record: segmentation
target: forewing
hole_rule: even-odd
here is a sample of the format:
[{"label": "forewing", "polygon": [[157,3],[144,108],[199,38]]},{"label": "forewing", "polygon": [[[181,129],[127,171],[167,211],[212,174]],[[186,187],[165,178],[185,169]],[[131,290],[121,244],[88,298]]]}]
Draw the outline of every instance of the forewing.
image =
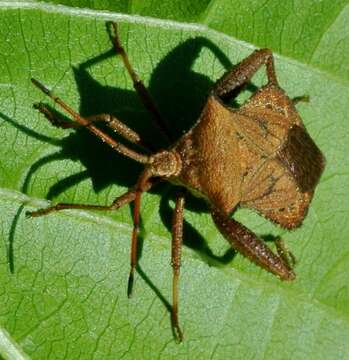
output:
[{"label": "forewing", "polygon": [[325,163],[325,159],[320,151],[305,129],[298,126],[294,126],[289,131],[287,139],[278,153],[277,156],[280,161],[292,175],[301,191],[305,192],[314,190],[324,169]]},{"label": "forewing", "polygon": [[294,179],[288,172],[284,166],[276,159],[267,159],[255,173],[248,183],[243,187],[241,206],[257,210],[262,215],[286,228],[295,228],[301,224],[307,212],[308,207],[312,197],[312,192],[300,192]]}]

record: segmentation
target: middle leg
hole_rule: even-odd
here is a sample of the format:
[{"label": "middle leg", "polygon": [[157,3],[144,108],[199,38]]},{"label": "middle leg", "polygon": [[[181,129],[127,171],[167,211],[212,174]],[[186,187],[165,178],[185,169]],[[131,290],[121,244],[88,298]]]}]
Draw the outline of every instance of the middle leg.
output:
[{"label": "middle leg", "polygon": [[52,93],[49,89],[37,80],[32,78],[31,80],[34,85],[45,94],[66,111],[76,122],[82,126],[84,126],[92,133],[115,150],[121,154],[143,164],[147,164],[151,161],[149,156],[137,152],[110,137],[107,133],[104,132],[79,114],[57,96]]},{"label": "middle leg", "polygon": [[172,243],[171,262],[173,269],[173,299],[171,319],[173,328],[174,328],[177,339],[181,342],[183,339],[183,334],[181,329],[179,325],[178,315],[179,301],[179,297],[178,288],[180,272],[181,260],[181,255],[183,235],[183,216],[185,200],[185,196],[182,192],[177,196],[172,222]]}]

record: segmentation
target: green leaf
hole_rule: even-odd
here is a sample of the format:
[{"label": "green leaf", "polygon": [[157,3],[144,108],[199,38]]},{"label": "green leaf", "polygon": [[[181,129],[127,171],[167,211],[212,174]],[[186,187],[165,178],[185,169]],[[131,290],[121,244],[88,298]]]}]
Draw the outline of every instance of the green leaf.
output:
[{"label": "green leaf", "polygon": [[172,0],[163,0],[159,2],[139,0],[52,0],[48,2],[71,6],[104,10],[109,10],[158,18],[200,23],[240,40],[253,44],[259,47],[267,47],[278,53],[349,80],[349,43],[348,39],[349,27],[349,8],[347,0],[319,1],[315,0],[299,1],[266,1],[262,3],[258,0],[198,0],[194,1]]},{"label": "green leaf", "polygon": [[[105,11],[112,2],[79,2],[84,8],[97,4],[99,10],[67,7],[39,2],[0,2],[1,19],[0,30],[1,77],[0,90],[0,169],[1,245],[0,260],[0,325],[9,335],[11,345],[0,342],[0,354],[6,357],[11,346],[34,359],[142,359],[167,358],[204,359],[345,359],[349,357],[349,244],[345,236],[349,232],[348,215],[349,90],[348,73],[348,11],[343,2],[321,1],[301,1],[288,8],[289,2],[270,2],[257,6],[253,1],[238,1],[188,2],[172,16],[169,0],[158,6],[150,1],[132,1],[125,9],[116,1],[111,9],[130,13],[125,15]],[[297,258],[297,279],[291,283],[283,283],[238,255],[230,259],[228,245],[217,231],[203,205],[188,199],[180,288],[180,319],[186,340],[179,345],[174,341],[168,308],[171,303],[170,228],[173,193],[169,186],[163,185],[142,197],[142,248],[133,299],[126,297],[132,216],[128,206],[112,214],[83,211],[63,211],[43,218],[25,219],[25,211],[47,206],[47,200],[78,203],[108,204],[135,182],[142,167],[116,154],[85,132],[54,128],[31,107],[35,101],[51,102],[31,84],[30,77],[39,79],[83,115],[112,112],[151,141],[160,141],[160,136],[152,130],[151,119],[138,100],[120,59],[108,52],[111,48],[104,23],[112,18],[119,23],[121,38],[138,73],[145,82],[174,132],[178,135],[193,124],[212,84],[228,67],[244,58],[257,46],[268,46],[276,51],[276,67],[280,83],[291,97],[307,94],[311,100],[309,104],[299,104],[298,109],[309,132],[326,156],[327,166],[303,226],[292,233],[282,230],[250,211],[238,211],[236,217],[259,235],[281,235]],[[266,78],[260,73],[253,81],[258,85]],[[195,21],[199,24],[180,23],[172,20]]]},{"label": "green leaf", "polygon": [[16,343],[9,335],[4,329],[0,328],[0,359],[6,358],[7,359],[27,360],[28,358],[21,350]]}]

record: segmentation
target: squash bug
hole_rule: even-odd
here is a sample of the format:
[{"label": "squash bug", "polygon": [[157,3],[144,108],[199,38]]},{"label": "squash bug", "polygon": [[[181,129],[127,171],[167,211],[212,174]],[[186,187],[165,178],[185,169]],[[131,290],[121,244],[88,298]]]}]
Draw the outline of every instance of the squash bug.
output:
[{"label": "squash bug", "polygon": [[[81,116],[37,80],[32,79],[33,84],[47,95],[70,115],[74,121],[70,122],[60,119],[43,103],[33,105],[55,126],[65,128],[85,127],[114,150],[144,165],[144,169],[134,186],[107,206],[59,203],[50,207],[27,213],[30,217],[42,216],[56,211],[68,209],[115,210],[134,201],[132,242],[131,247],[131,266],[128,283],[128,297],[132,295],[134,274],[137,263],[137,238],[139,230],[141,195],[160,181],[167,181],[188,190],[196,196],[205,199],[210,209],[214,223],[233,248],[253,262],[283,280],[292,280],[296,277],[292,269],[295,260],[280,239],[276,240],[277,255],[250,230],[230,217],[239,206],[255,210],[268,219],[286,229],[293,229],[300,226],[305,217],[316,187],[325,166],[325,158],[307,132],[295,107],[296,102],[306,98],[290,99],[280,87],[275,73],[273,55],[267,48],[255,51],[217,81],[210,93],[198,119],[192,128],[166,149],[154,153],[151,146],[147,145],[137,133],[113,116],[104,114],[85,118]],[[172,256],[173,280],[172,325],[179,342],[184,338],[178,320],[178,287],[180,271],[183,230],[183,214],[185,203],[185,192],[180,192],[176,200],[172,223]],[[111,23],[110,36],[116,52],[120,56],[133,82],[135,89],[146,108],[150,111],[163,135],[170,143],[171,137],[162,116],[132,66],[119,38],[116,23]],[[266,65],[267,84],[258,89],[247,101],[237,108],[232,108],[228,104],[242,89],[262,65]],[[136,151],[120,143],[98,127],[101,121],[128,141],[139,146],[140,151]]]}]

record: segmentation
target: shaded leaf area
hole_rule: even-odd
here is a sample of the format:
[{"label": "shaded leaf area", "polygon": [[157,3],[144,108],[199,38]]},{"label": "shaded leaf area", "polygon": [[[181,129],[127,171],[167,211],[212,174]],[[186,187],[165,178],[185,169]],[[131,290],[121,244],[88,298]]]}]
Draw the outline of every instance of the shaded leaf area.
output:
[{"label": "shaded leaf area", "polygon": [[[77,211],[67,211],[36,219],[25,219],[25,211],[47,205],[47,200],[81,203],[107,204],[133,184],[142,167],[117,155],[82,130],[72,131],[53,128],[31,108],[34,101],[49,101],[30,84],[30,77],[38,78],[84,115],[105,112],[113,113],[148,139],[164,146],[136,95],[121,63],[113,54],[105,29],[103,16],[83,17],[58,8],[54,12],[26,9],[1,9],[0,42],[1,69],[0,124],[2,139],[0,146],[1,249],[0,254],[0,324],[23,351],[34,359],[68,358],[73,359],[172,359],[226,359],[286,359],[346,359],[349,355],[349,317],[348,262],[349,244],[344,235],[348,232],[348,111],[348,83],[283,57],[275,58],[280,83],[292,97],[308,94],[312,102],[299,105],[299,110],[310,133],[326,156],[328,164],[303,227],[293,232],[284,232],[250,211],[238,211],[237,218],[266,239],[281,234],[297,259],[297,280],[292,283],[283,283],[232,252],[214,227],[204,205],[192,199],[188,201],[180,295],[180,319],[186,336],[182,345],[175,344],[170,325],[169,306],[171,299],[170,232],[173,192],[168,185],[161,185],[143,198],[140,262],[133,299],[126,298],[126,285],[129,268],[129,250],[132,225],[130,208],[126,207],[113,214]],[[227,69],[250,53],[251,47],[200,27],[160,22],[118,16],[122,39],[137,70],[149,88],[176,137],[195,123],[212,83]],[[258,86],[266,77],[260,74],[253,81]]]},{"label": "shaded leaf area", "polygon": [[260,47],[267,47],[278,53],[323,70],[341,78],[349,79],[349,8],[347,0],[326,0],[322,1],[314,0],[281,1],[239,0],[196,0],[192,1],[174,0],[164,0],[160,1],[150,0],[109,1],[101,0],[53,0],[48,2],[63,4],[69,6],[117,11],[125,13],[179,21],[188,21],[204,24],[213,29]]}]

